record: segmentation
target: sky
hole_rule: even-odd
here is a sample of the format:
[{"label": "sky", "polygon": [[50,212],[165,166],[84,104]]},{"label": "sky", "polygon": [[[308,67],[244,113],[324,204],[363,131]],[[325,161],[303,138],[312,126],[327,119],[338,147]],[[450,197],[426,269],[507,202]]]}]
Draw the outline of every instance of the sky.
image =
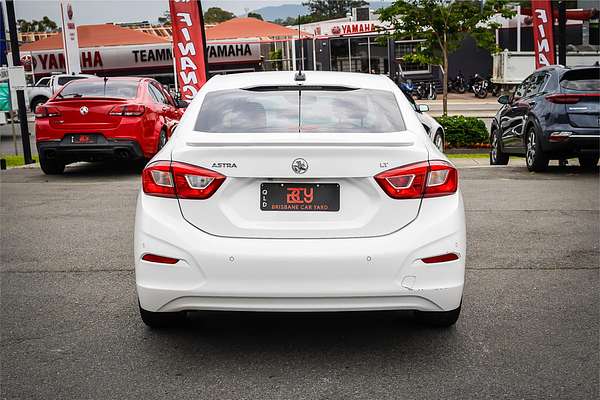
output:
[{"label": "sky", "polygon": [[[118,23],[144,21],[156,22],[157,18],[168,9],[168,0],[71,0],[77,24],[89,24],[113,22]],[[59,21],[59,0],[15,0],[15,11],[17,19],[41,19],[44,15],[57,22]],[[247,12],[266,6],[275,6],[285,4],[298,4],[303,0],[241,0],[202,0],[202,6],[204,10],[210,7],[219,7],[232,12],[237,15],[241,15]]]}]

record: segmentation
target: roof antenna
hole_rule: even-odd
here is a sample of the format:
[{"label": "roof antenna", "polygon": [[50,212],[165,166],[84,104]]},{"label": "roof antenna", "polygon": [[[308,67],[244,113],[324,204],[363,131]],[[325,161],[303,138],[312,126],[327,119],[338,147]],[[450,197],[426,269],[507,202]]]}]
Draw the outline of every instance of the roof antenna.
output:
[{"label": "roof antenna", "polygon": [[[300,61],[297,73],[295,75],[294,80],[297,81],[305,81],[306,77],[304,73],[302,72],[302,68],[303,60]],[[300,15],[298,15],[297,24],[298,22],[298,37],[301,45],[302,47],[301,36],[301,32],[300,25],[301,21],[300,19]],[[292,44],[295,46],[295,43]]]}]

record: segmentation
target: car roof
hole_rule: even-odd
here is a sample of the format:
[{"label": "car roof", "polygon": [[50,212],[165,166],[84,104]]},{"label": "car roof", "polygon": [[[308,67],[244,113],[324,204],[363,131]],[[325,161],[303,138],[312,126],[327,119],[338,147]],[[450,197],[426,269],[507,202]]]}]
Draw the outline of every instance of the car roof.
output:
[{"label": "car roof", "polygon": [[583,65],[569,66],[565,66],[557,64],[553,64],[555,65],[552,65],[541,67],[534,72],[549,71],[565,71],[582,69],[599,68],[600,68],[600,66],[596,65]]},{"label": "car roof", "polygon": [[255,72],[224,75],[214,75],[202,89],[210,91],[267,86],[294,86],[300,84],[306,86],[339,86],[353,88],[375,89],[391,91],[395,86],[391,80],[385,75],[379,75],[363,73],[319,71],[303,71],[306,80],[300,81],[295,80],[296,71],[279,71],[275,72]]},{"label": "car roof", "polygon": [[127,81],[138,82],[146,80],[151,80],[151,78],[139,77],[130,77],[126,76],[120,77],[102,77],[92,76],[86,79],[87,80],[98,81],[102,81],[105,79],[108,81]]}]

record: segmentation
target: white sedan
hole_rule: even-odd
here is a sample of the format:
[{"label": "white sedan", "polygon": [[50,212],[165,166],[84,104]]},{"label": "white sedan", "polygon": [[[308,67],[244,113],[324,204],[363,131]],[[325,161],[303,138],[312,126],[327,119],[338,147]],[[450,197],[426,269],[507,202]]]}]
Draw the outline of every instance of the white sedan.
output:
[{"label": "white sedan", "polygon": [[213,77],[200,91],[187,110],[172,138],[144,169],[136,213],[134,253],[137,291],[142,320],[151,327],[162,327],[180,321],[190,310],[287,311],[415,310],[418,320],[438,326],[451,326],[458,319],[462,301],[466,249],[464,208],[456,169],[433,144],[406,98],[390,79],[366,74],[309,71],[299,74],[292,72],[248,73]]}]

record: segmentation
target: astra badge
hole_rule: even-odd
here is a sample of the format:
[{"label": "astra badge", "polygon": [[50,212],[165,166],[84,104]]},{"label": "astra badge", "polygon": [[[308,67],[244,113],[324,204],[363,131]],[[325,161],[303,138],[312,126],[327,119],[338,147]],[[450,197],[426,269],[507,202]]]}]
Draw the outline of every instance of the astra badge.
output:
[{"label": "astra badge", "polygon": [[302,158],[296,158],[292,163],[292,169],[295,173],[300,174],[304,174],[308,169],[308,165],[307,161]]},{"label": "astra badge", "polygon": [[237,168],[237,166],[235,163],[223,162],[215,162],[212,164],[212,168]]},{"label": "astra badge", "polygon": [[82,106],[80,109],[80,113],[81,115],[85,115],[88,114],[89,110],[87,106]]}]

